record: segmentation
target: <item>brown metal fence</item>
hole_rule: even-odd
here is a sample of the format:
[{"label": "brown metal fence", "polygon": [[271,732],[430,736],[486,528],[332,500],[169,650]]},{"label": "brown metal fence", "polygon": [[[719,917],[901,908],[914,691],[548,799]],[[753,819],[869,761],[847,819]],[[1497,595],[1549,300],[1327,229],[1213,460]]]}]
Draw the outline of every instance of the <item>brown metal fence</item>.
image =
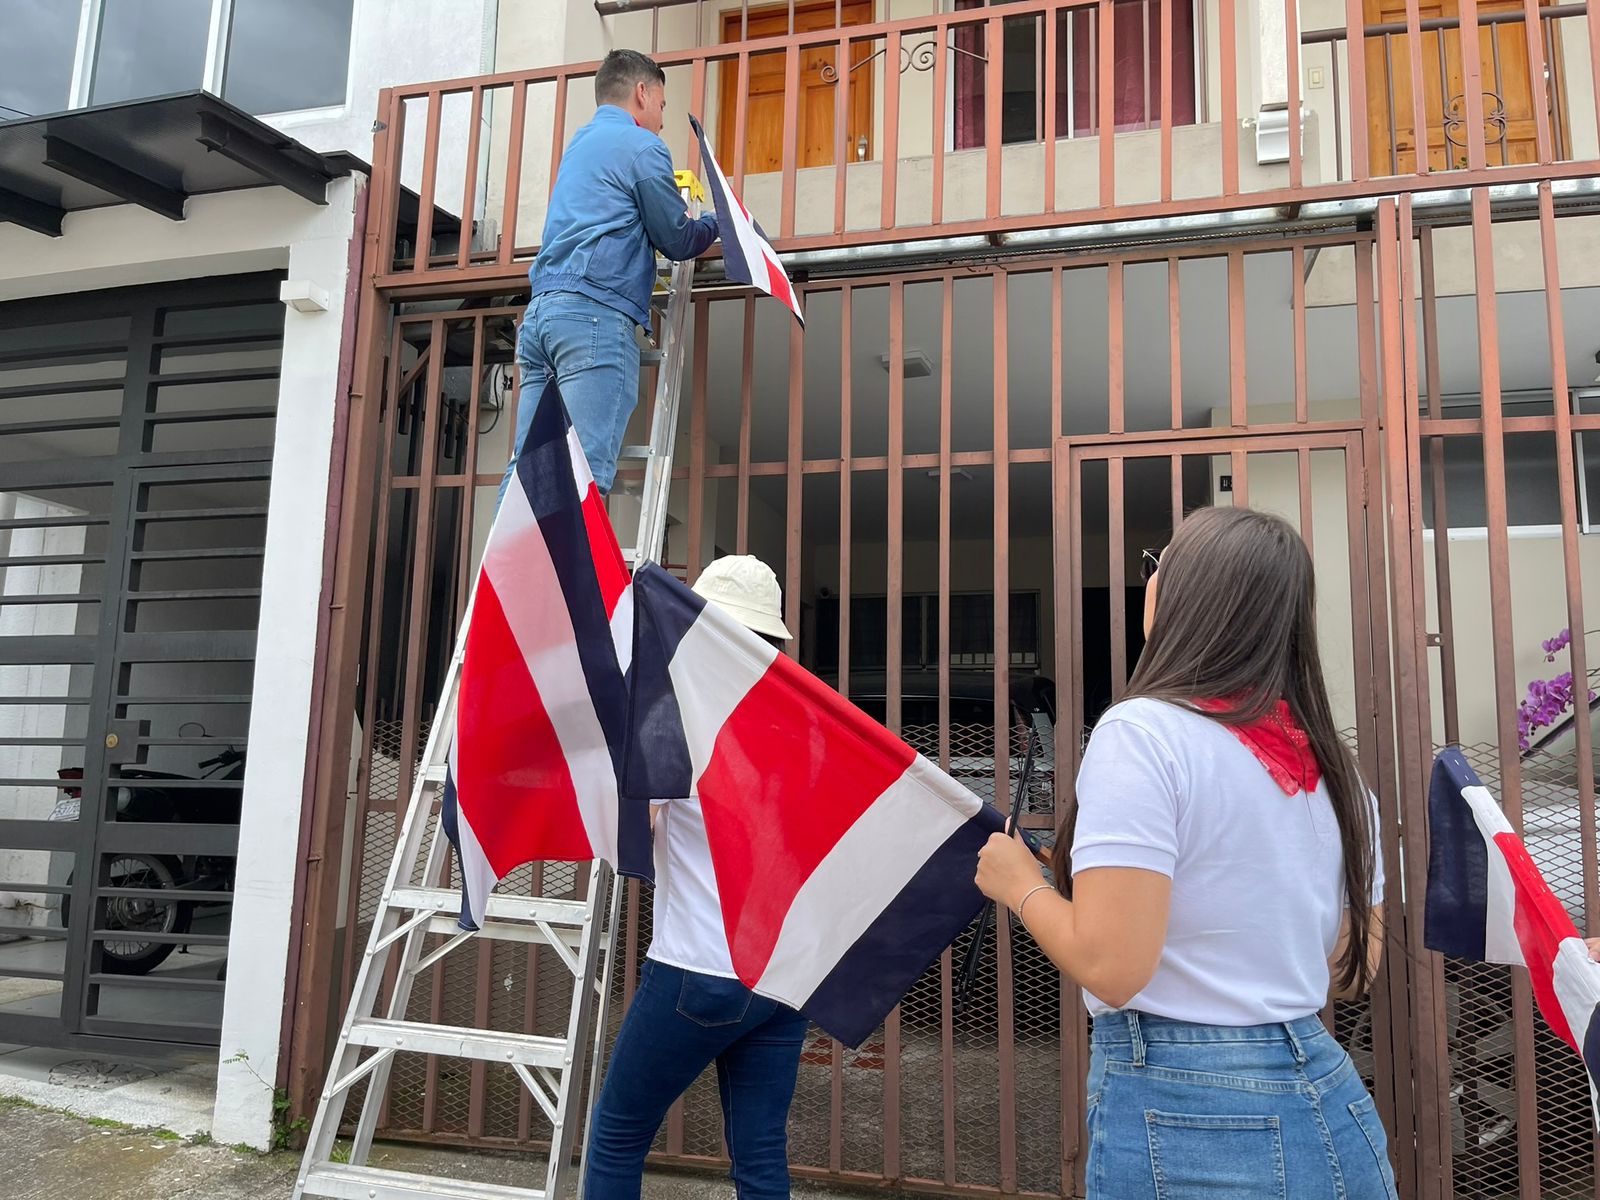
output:
[{"label": "brown metal fence", "polygon": [[[1538,646],[1565,625],[1581,631],[1589,485],[1600,418],[1570,381],[1592,350],[1565,344],[1600,311],[1589,279],[1557,280],[1557,264],[1582,273],[1595,218],[1559,212],[1548,186],[1529,210],[1474,197],[1450,222],[1421,225],[1407,200],[1382,202],[1371,229],[1277,240],[1219,241],[809,282],[807,335],[736,288],[703,293],[693,309],[685,439],[675,480],[666,558],[692,574],[719,552],[755,552],[779,569],[800,659],[987,796],[1010,790],[1024,720],[1043,721],[1054,742],[1028,821],[1051,830],[1089,724],[1119,692],[1139,648],[1136,558],[1197,503],[1251,503],[1284,512],[1311,542],[1322,580],[1320,617],[1334,697],[1382,806],[1391,916],[1386,965],[1370,1001],[1327,1014],[1375,1090],[1406,1196],[1595,1195],[1588,1094],[1579,1061],[1536,1022],[1521,973],[1444,961],[1422,950],[1426,768],[1437,745],[1462,739],[1578,918],[1593,910],[1597,881],[1588,721],[1526,757],[1518,746],[1517,705],[1528,679],[1557,673]],[[515,304],[471,302],[459,310],[399,309],[391,325],[383,418],[376,423],[363,612],[346,945],[361,945],[426,729],[513,428]],[[881,1032],[853,1052],[815,1034],[805,1051],[790,1131],[797,1174],[936,1190],[1071,1195],[1081,1192],[1085,1019],[1074,995],[1023,932],[1006,932],[967,1012],[954,1011],[951,954],[925,974]],[[419,1058],[397,1070],[384,1130],[390,1135],[491,1146],[538,1147],[542,1119],[508,1074]],[[561,1023],[563,968],[532,951],[487,947],[438,971],[413,1002],[420,1017],[545,1032]],[[714,1087],[704,1080],[675,1110],[656,1148],[666,1162],[720,1162],[720,1115]],[[649,935],[648,896],[633,888],[624,915],[629,967],[616,983],[624,1001]],[[570,866],[519,871],[510,890],[576,886]],[[1043,679],[1059,698],[1047,718],[1009,701],[1038,693]],[[1559,653],[1587,677],[1582,636]]]},{"label": "brown metal fence", "polygon": [[[1381,805],[1390,917],[1385,966],[1370,999],[1326,1014],[1378,1097],[1405,1196],[1600,1196],[1582,1066],[1535,1018],[1524,973],[1441,960],[1423,949],[1427,767],[1439,745],[1462,742],[1583,928],[1600,905],[1583,595],[1600,562],[1591,545],[1591,482],[1600,487],[1600,388],[1591,387],[1600,304],[1593,134],[1579,134],[1600,22],[1586,5],[1522,6],[1531,105],[1526,147],[1513,155],[1493,110],[1513,18],[1464,5],[1460,18],[1371,26],[1352,2],[1344,28],[1302,34],[1288,6],[1285,47],[1333,55],[1332,152],[1313,156],[1292,123],[1287,162],[1265,173],[1240,157],[1237,64],[1246,30],[1223,0],[1211,79],[1189,114],[1168,65],[1140,116],[1149,144],[1130,156],[1118,149],[1114,54],[1063,58],[1061,41],[1089,27],[1102,50],[1118,22],[1111,2],[1029,1],[661,54],[680,102],[705,116],[726,72],[740,95],[761,55],[781,56],[791,114],[805,54],[908,64],[882,73],[881,126],[854,162],[843,151],[850,91],[840,88],[829,164],[805,166],[791,131],[772,171],[747,163],[744,109],[730,113],[732,175],[785,251],[802,254],[807,329],[736,287],[697,294],[666,559],[691,577],[718,553],[757,553],[779,572],[799,659],[986,797],[1010,790],[1026,721],[1050,733],[1050,755],[1027,822],[1052,832],[1089,725],[1119,692],[1140,649],[1137,558],[1195,504],[1250,503],[1283,512],[1312,544],[1320,578],[1319,621],[1336,705]],[[314,1095],[372,913],[514,429],[522,267],[593,63],[386,92],[374,181],[339,526],[289,1087],[301,1107]],[[954,1010],[951,952],[927,971],[878,1035],[851,1052],[818,1035],[807,1044],[790,1128],[797,1174],[947,1192],[1081,1195],[1085,1020],[1075,995],[1024,933],[1003,929],[969,1011]],[[399,1064],[383,1127],[389,1135],[528,1150],[543,1142],[543,1117],[506,1072],[419,1058]],[[414,992],[415,1015],[542,1033],[560,1026],[564,968],[531,950],[481,946]],[[1042,103],[1032,139],[1011,140],[994,103],[959,150],[936,135],[974,69],[999,96],[1001,64],[1027,36],[1047,98],[1075,71],[1098,101],[1090,128]],[[703,1081],[675,1108],[656,1149],[665,1161],[714,1164],[722,1154],[716,1089]],[[1583,717],[1564,726],[1518,727],[1525,689],[1571,669]],[[1447,42],[1465,82],[1455,111],[1406,86]],[[1407,113],[1413,130],[1445,120],[1466,167],[1396,152]],[[632,887],[624,912],[624,1001],[649,937],[649,897]],[[578,887],[571,866],[532,866],[505,883],[514,892]],[[954,236],[918,259],[886,265],[887,245]],[[1081,227],[1082,250],[1035,252],[1068,227]],[[1157,40],[1171,64],[1171,6],[1163,5]]]}]

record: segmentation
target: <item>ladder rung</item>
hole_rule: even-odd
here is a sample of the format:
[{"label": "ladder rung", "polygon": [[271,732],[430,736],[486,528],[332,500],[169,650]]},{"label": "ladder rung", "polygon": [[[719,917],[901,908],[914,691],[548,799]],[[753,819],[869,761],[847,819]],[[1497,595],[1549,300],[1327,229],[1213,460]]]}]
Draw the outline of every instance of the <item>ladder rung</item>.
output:
[{"label": "ladder rung", "polygon": [[354,1022],[348,1038],[349,1044],[412,1053],[421,1053],[488,1062],[514,1063],[559,1069],[566,1065],[566,1045],[563,1039],[376,1018],[369,1018]]},{"label": "ladder rung", "polygon": [[[580,927],[589,919],[590,908],[588,900],[571,900],[491,894],[487,900],[486,915],[491,920],[543,921],[550,924]],[[454,889],[409,887],[395,890],[389,897],[390,907],[420,911],[429,911],[453,917],[459,917],[461,894]]]},{"label": "ladder rung", "polygon": [[[558,942],[575,951],[581,946],[582,932],[580,928],[565,923],[529,924],[487,919],[474,936],[478,939],[502,942],[512,942],[530,945],[554,945]],[[454,914],[438,914],[428,922],[428,932],[448,937],[462,932]],[[544,933],[547,928],[551,935]]]},{"label": "ladder rung", "polygon": [[449,1177],[437,1177],[363,1166],[330,1163],[315,1166],[303,1177],[303,1194],[335,1200],[544,1200],[545,1192],[541,1190],[467,1181]]},{"label": "ladder rung", "polygon": [[442,784],[445,780],[449,763],[441,761],[427,766],[423,773],[423,781],[432,784]]},{"label": "ladder rung", "polygon": [[656,452],[653,446],[646,444],[640,445],[625,445],[619,451],[617,456],[618,460],[647,460],[655,456]]}]

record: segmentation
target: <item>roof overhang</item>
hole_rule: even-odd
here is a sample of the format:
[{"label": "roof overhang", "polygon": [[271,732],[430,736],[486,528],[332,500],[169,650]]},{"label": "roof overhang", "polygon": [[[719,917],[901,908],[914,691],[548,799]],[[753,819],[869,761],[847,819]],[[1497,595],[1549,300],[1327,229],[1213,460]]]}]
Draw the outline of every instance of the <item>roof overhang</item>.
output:
[{"label": "roof overhang", "polygon": [[346,155],[323,156],[212,94],[197,92],[84,108],[65,113],[0,122],[0,221],[17,224],[47,236],[60,237],[66,213],[121,204],[136,204],[171,220],[182,221],[189,196],[267,186],[282,187],[316,204],[326,204],[326,184],[360,164]]}]

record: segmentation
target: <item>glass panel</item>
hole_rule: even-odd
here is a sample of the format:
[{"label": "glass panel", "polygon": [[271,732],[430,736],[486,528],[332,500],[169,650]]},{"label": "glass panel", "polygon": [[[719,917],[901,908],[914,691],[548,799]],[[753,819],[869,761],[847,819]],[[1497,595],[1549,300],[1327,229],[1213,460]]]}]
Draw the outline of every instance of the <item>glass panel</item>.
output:
[{"label": "glass panel", "polygon": [[234,0],[223,93],[227,100],[252,113],[269,113],[343,104],[346,97],[353,0]]},{"label": "glass panel", "polygon": [[91,93],[91,103],[98,104],[197,90],[202,87],[212,4],[212,0],[105,0]]},{"label": "glass panel", "polygon": [[270,333],[282,331],[284,311],[283,305],[276,301],[265,301],[260,303],[165,310],[161,315],[161,332],[164,337],[202,336],[223,333]]},{"label": "glass panel", "polygon": [[78,27],[81,13],[80,5],[70,0],[14,0],[6,6],[6,37],[0,39],[0,121],[63,111],[68,107]]}]

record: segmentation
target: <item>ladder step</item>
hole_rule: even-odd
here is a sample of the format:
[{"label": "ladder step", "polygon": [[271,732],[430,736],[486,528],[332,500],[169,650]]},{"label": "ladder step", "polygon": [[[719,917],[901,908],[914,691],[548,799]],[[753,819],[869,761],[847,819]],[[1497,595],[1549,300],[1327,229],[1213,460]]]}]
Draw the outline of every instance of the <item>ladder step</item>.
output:
[{"label": "ladder step", "polygon": [[621,448],[617,456],[618,460],[647,460],[656,456],[656,451],[652,446],[645,444],[643,445],[626,445]]},{"label": "ladder step", "polygon": [[436,1177],[363,1166],[330,1163],[316,1166],[305,1174],[302,1195],[344,1200],[545,1200],[546,1193],[542,1190],[473,1182],[447,1177]]},{"label": "ladder step", "polygon": [[[549,924],[581,928],[589,919],[589,904],[587,900],[573,900],[491,894],[486,904],[486,916],[492,920],[542,921]],[[389,906],[416,912],[429,911],[454,918],[459,916],[461,897],[459,891],[441,888],[408,887],[396,889],[389,897]]]},{"label": "ladder step", "polygon": [[518,1063],[525,1065],[560,1069],[566,1065],[567,1053],[564,1039],[368,1017],[354,1023],[349,1034],[349,1044],[378,1048],[391,1048],[410,1053],[422,1053],[489,1062]]}]

